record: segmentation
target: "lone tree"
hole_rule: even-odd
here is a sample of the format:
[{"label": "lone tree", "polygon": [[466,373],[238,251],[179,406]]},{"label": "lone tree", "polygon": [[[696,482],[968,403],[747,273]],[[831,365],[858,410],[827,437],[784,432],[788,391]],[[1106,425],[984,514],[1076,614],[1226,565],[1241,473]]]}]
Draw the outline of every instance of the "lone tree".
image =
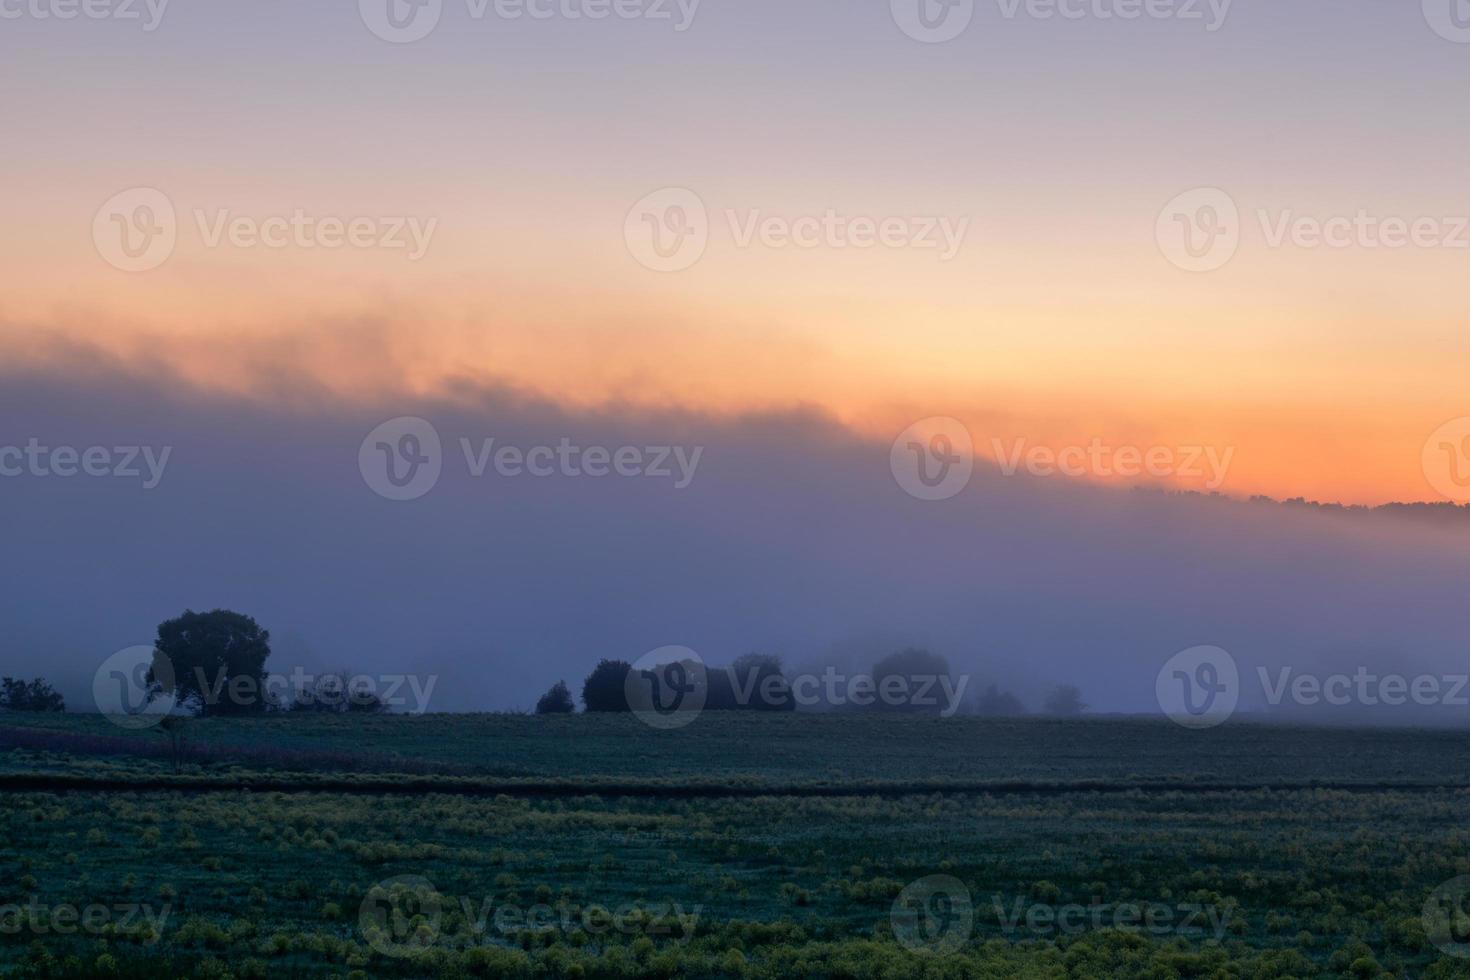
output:
[{"label": "lone tree", "polygon": [[22,680],[5,677],[0,679],[0,710],[23,712],[61,712],[65,710],[64,698],[40,677],[28,682]]},{"label": "lone tree", "polygon": [[267,705],[264,664],[270,654],[269,635],[253,618],[236,612],[220,609],[205,613],[185,612],[182,616],[159,624],[156,651],[166,657],[174,676],[173,681],[178,704],[196,708],[201,715],[237,715],[263,712]]},{"label": "lone tree", "polygon": [[1071,685],[1059,685],[1047,697],[1044,703],[1044,710],[1047,715],[1068,717],[1079,715],[1086,711],[1088,705],[1082,702],[1079,689]]},{"label": "lone tree", "polygon": [[627,677],[633,667],[626,661],[602,659],[583,683],[582,699],[587,712],[626,712],[630,710],[625,687]]},{"label": "lone tree", "polygon": [[575,704],[565,681],[560,679],[556,684],[545,693],[538,701],[535,709],[537,715],[558,714],[569,714],[575,712]]}]

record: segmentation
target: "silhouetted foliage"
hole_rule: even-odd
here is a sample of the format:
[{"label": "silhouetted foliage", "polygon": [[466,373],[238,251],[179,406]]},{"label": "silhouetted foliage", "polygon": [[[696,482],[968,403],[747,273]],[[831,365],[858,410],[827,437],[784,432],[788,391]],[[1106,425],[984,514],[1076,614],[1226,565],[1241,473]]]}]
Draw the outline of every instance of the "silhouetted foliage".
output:
[{"label": "silhouetted foliage", "polygon": [[40,677],[29,682],[4,676],[0,681],[0,710],[23,712],[61,712],[65,710],[64,698]]},{"label": "silhouetted foliage", "polygon": [[1026,714],[1026,708],[1019,699],[1009,692],[1002,691],[994,684],[990,684],[975,702],[976,715],[990,717],[1014,717]]},{"label": "silhouetted foliage", "polygon": [[538,701],[535,709],[537,715],[556,714],[569,714],[575,712],[575,704],[565,681],[560,679],[556,684],[545,693]]},{"label": "silhouetted foliage", "polygon": [[585,680],[582,689],[582,700],[587,712],[629,712],[625,684],[632,665],[624,661],[602,659]]},{"label": "silhouetted foliage", "polygon": [[1082,702],[1080,692],[1074,685],[1059,685],[1047,697],[1044,703],[1044,710],[1046,714],[1056,716],[1074,716],[1082,714],[1087,709],[1088,705]]},{"label": "silhouetted foliage", "polygon": [[174,675],[174,688],[179,704],[197,710],[202,716],[262,713],[267,707],[264,664],[270,654],[269,635],[252,617],[221,609],[205,613],[187,611],[181,616],[160,624],[155,649],[168,660]]},{"label": "silhouetted foliage", "polygon": [[900,677],[904,679],[909,700],[902,703],[894,703],[883,697],[875,699],[874,706],[877,710],[928,712],[938,713],[944,710],[943,689],[937,680],[950,677],[950,666],[944,657],[919,648],[909,648],[883,658],[873,668],[872,675],[878,690],[883,691],[886,678]]},{"label": "silhouetted foliage", "polygon": [[751,653],[740,657],[728,669],[713,669],[709,671],[709,694],[706,709],[721,710],[794,711],[796,707],[789,682],[785,676],[780,658],[769,655]]},{"label": "silhouetted foliage", "polygon": [[367,681],[353,685],[351,678],[355,677],[347,669],[318,676],[311,685],[297,693],[286,709],[292,712],[379,714],[387,713],[391,708]]}]

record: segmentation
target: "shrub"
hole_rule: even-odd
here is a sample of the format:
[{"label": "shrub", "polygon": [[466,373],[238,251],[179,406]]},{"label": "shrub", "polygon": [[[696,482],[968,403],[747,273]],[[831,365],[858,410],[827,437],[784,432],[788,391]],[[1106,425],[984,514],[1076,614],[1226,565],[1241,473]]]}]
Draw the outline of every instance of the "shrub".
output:
[{"label": "shrub", "polygon": [[540,698],[535,708],[537,715],[558,714],[569,714],[575,712],[575,705],[567,685],[564,680],[560,680]]},{"label": "shrub", "polygon": [[64,699],[43,679],[37,678],[29,682],[9,677],[0,678],[0,710],[23,712],[61,712],[65,710]]}]

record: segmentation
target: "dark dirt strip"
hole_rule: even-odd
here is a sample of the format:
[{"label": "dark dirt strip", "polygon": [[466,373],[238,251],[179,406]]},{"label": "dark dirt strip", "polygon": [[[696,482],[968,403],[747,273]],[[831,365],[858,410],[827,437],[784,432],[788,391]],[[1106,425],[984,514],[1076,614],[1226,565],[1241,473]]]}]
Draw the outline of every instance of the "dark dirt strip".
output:
[{"label": "dark dirt strip", "polygon": [[1337,782],[1221,783],[1197,782],[1088,782],[1054,783],[1005,782],[750,786],[746,785],[630,783],[512,782],[446,778],[364,779],[305,778],[258,776],[231,778],[176,776],[126,779],[62,774],[0,773],[0,792],[152,793],[156,792],[330,794],[394,796],[448,795],[480,797],[569,798],[594,796],[657,799],[748,799],[764,797],[829,798],[926,796],[931,795],[1049,795],[1155,793],[1209,794],[1275,792],[1415,793],[1470,792],[1470,785],[1450,783]]}]

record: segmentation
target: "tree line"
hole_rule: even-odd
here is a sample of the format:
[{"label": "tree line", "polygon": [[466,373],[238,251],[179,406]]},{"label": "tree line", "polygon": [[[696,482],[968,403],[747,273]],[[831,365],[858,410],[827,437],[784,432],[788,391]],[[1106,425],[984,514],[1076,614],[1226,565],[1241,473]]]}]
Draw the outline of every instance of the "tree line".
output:
[{"label": "tree line", "polygon": [[[316,677],[308,687],[282,694],[271,690],[264,667],[271,653],[269,633],[250,616],[218,608],[206,613],[187,612],[158,625],[153,664],[145,678],[150,696],[172,695],[177,706],[199,716],[260,714],[269,712],[381,714],[390,707],[375,690],[354,686],[349,671],[335,671]],[[858,706],[856,701],[844,704],[816,703],[802,698],[779,657],[752,652],[719,669],[693,663],[672,666],[671,682],[703,695],[702,709],[785,712],[813,706],[818,710]],[[1021,716],[1028,712],[1019,698],[993,685],[946,710],[933,697],[934,680],[949,681],[954,675],[946,658],[925,650],[911,647],[880,659],[865,676],[873,689],[909,692],[909,696],[861,706],[877,710],[956,713],[997,717]],[[588,713],[629,712],[630,679],[635,665],[623,660],[602,658],[583,680],[579,698]],[[29,681],[6,677],[0,680],[0,712],[55,712],[65,710],[64,699],[42,677]],[[1044,715],[1074,716],[1088,708],[1075,685],[1056,686],[1041,705]],[[575,713],[577,705],[569,686],[561,679],[538,700],[534,711],[542,715]],[[950,695],[959,693],[945,684]]]},{"label": "tree line", "polygon": [[[687,663],[678,675],[690,694],[703,684],[703,710],[794,711],[802,705],[779,657],[751,652],[739,658],[727,668],[707,668],[701,664]],[[954,676],[947,659],[926,650],[909,647],[879,660],[867,675],[875,691],[896,680],[895,690],[911,692],[910,698],[867,705],[874,710],[937,712],[942,708],[933,697],[914,693],[933,688],[923,681]],[[628,694],[635,665],[623,660],[601,659],[583,681],[581,691],[582,708],[589,713],[632,712]],[[1020,717],[1030,712],[1021,700],[992,683],[985,691],[957,706],[959,713],[990,717]],[[1042,703],[1043,715],[1062,717],[1082,715],[1088,708],[1076,686],[1065,684],[1055,686]],[[542,715],[574,713],[578,708],[566,680],[558,680],[537,702],[535,712]],[[817,704],[818,709],[844,707],[836,704]]]}]

